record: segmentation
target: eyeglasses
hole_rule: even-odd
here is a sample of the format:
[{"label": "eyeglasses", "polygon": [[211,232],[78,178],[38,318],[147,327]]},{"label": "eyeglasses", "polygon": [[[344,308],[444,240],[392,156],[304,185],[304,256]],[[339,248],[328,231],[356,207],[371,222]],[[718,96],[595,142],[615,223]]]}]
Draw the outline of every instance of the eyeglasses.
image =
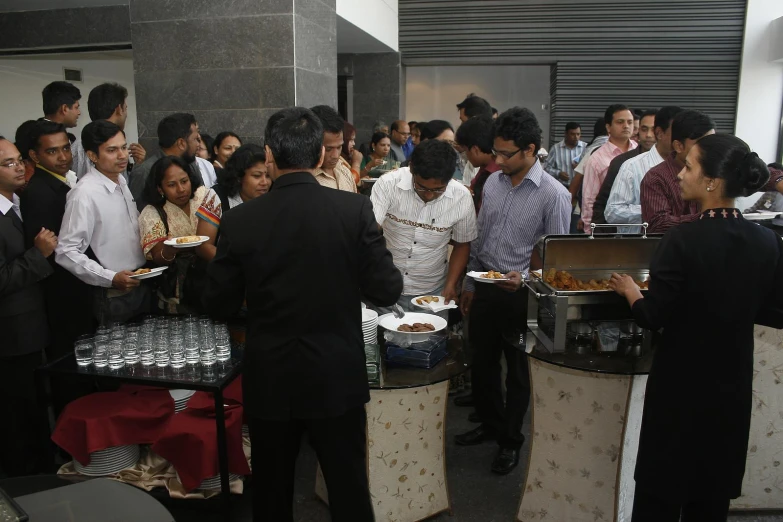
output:
[{"label": "eyeglasses", "polygon": [[442,189],[430,189],[423,187],[417,183],[414,178],[414,187],[417,192],[420,192],[432,194],[438,194],[438,195],[442,194],[446,192],[447,186]]},{"label": "eyeglasses", "polygon": [[8,163],[2,164],[0,164],[0,166],[7,168],[12,169],[18,166],[24,166],[24,165],[23,161],[19,160],[20,161],[13,161]]},{"label": "eyeglasses", "polygon": [[500,156],[509,159],[511,158],[521,151],[522,149],[520,148],[513,152],[498,151],[494,149],[492,149],[492,153],[496,156]]}]

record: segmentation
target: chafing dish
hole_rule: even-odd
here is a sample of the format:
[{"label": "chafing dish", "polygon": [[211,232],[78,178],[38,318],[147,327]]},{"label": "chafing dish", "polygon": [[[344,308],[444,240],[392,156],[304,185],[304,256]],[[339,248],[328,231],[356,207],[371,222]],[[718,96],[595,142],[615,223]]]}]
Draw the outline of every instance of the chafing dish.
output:
[{"label": "chafing dish", "polygon": [[[567,348],[582,353],[590,343],[595,350],[624,352],[624,347],[631,338],[637,343],[649,346],[652,333],[643,330],[634,323],[626,300],[610,289],[582,290],[561,290],[546,282],[542,276],[550,269],[569,272],[574,278],[584,281],[609,279],[612,273],[628,274],[638,281],[646,281],[649,276],[649,264],[662,236],[645,234],[639,235],[551,235],[542,237],[536,246],[543,265],[541,276],[530,275],[524,283],[529,289],[527,325],[532,335],[551,352],[565,352]],[[604,332],[609,328],[616,328],[623,345],[602,342],[598,337],[598,332]],[[594,336],[594,342],[586,343],[586,336]]]}]

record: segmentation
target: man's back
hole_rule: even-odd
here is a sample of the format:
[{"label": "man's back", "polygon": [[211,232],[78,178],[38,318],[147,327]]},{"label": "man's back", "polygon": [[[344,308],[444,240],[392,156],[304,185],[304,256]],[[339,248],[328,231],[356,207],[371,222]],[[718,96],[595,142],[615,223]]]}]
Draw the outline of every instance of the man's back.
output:
[{"label": "man's back", "polygon": [[382,237],[367,198],[321,187],[308,172],[281,175],[270,193],[232,210],[221,224],[221,237],[216,257],[209,270],[209,283],[205,303],[216,314],[232,313],[246,295],[249,321],[245,387],[246,407],[253,417],[281,420],[292,418],[316,418],[340,415],[350,408],[363,404],[369,399],[360,318],[360,301],[362,297],[381,307],[395,303],[402,290],[402,280]]}]

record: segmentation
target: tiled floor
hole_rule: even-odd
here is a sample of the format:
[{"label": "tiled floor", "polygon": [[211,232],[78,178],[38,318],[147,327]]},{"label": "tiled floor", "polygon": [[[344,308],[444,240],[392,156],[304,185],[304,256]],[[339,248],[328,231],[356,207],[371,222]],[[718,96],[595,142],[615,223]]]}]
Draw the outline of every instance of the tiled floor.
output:
[{"label": "tiled floor", "polygon": [[[520,498],[520,493],[526,466],[526,454],[522,455],[520,465],[513,473],[505,477],[500,477],[491,473],[489,468],[497,447],[491,443],[469,448],[456,446],[453,441],[454,436],[475,426],[467,421],[468,409],[454,407],[451,400],[447,411],[448,437],[447,447],[448,479],[454,515],[443,514],[432,519],[437,522],[514,522]],[[295,491],[294,519],[298,522],[330,522],[328,509],[313,496],[316,463],[313,451],[304,443],[297,466],[297,479]],[[170,507],[171,512],[178,522],[196,522],[218,521],[222,518],[216,513],[207,513],[199,509],[185,509]],[[732,522],[783,522],[783,512],[777,513],[732,515],[728,518]],[[252,520],[250,512],[249,494],[236,502],[233,521],[243,522]],[[524,429],[529,431],[529,424]]]}]

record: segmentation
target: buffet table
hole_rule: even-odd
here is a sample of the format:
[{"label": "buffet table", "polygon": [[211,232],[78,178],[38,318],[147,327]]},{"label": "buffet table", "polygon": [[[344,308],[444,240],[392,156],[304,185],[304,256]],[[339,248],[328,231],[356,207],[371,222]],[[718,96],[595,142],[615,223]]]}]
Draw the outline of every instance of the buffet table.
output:
[{"label": "buffet table", "polygon": [[[463,350],[462,339],[451,338],[448,345],[449,355],[431,370],[382,366],[382,377],[379,385],[371,385],[371,399],[367,406],[367,440],[369,484],[377,522],[415,522],[449,510],[451,506],[446,476],[445,447],[445,419],[450,379],[465,372],[470,367],[470,356]],[[316,480],[316,495],[328,503],[326,487],[319,467]]]}]

